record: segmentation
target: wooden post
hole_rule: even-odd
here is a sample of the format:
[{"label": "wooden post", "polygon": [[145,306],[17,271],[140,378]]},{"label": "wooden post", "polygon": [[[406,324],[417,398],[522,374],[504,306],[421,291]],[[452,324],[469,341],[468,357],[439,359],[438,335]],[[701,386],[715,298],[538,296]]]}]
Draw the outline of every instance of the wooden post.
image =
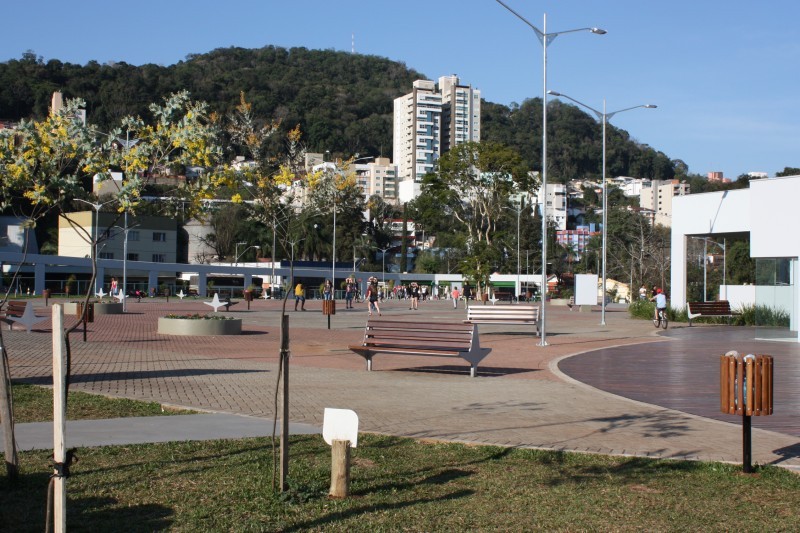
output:
[{"label": "wooden post", "polygon": [[[54,304],[52,310],[53,377],[54,419],[54,463],[66,463],[66,393],[65,389],[66,371],[66,346],[64,334],[64,321],[63,308],[61,304]],[[54,488],[54,514],[54,533],[66,532],[66,477],[57,476],[53,478]]]},{"label": "wooden post", "polygon": [[11,381],[7,361],[7,357],[4,347],[4,341],[0,337],[0,420],[2,424],[4,434],[5,460],[8,477],[12,480],[17,480],[19,472],[19,459],[16,447],[15,434],[12,407],[12,394],[10,386]]},{"label": "wooden post", "polygon": [[334,498],[346,498],[349,494],[350,472],[350,441],[346,440],[333,440],[331,448],[332,457],[331,470],[331,483],[329,495]]},{"label": "wooden post", "polygon": [[283,384],[282,407],[281,435],[280,438],[280,490],[282,492],[288,489],[289,446],[288,436],[289,438],[289,316],[284,314],[282,317],[281,328],[281,338],[280,363],[282,368]]}]

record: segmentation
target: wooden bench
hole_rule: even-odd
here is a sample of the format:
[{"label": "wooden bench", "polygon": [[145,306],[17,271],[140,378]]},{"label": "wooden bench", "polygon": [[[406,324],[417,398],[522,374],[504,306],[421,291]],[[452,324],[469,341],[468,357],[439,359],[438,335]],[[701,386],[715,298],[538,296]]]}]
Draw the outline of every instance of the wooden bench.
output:
[{"label": "wooden bench", "polygon": [[386,320],[369,320],[366,325],[362,344],[349,346],[349,349],[365,358],[368,372],[372,370],[372,359],[375,354],[380,353],[407,355],[446,357],[459,357],[470,363],[470,376],[475,377],[478,363],[488,355],[491,349],[480,347],[477,329],[474,325],[455,323],[414,322]]},{"label": "wooden bench", "polygon": [[539,316],[540,310],[539,306],[519,305],[501,305],[497,306],[469,306],[467,309],[467,319],[463,321],[466,324],[511,324],[534,325],[536,328],[536,335],[540,336],[540,329]]},{"label": "wooden bench", "polygon": [[17,318],[21,318],[26,310],[27,302],[23,301],[8,301],[4,309],[0,313],[0,319],[8,323],[9,329],[11,331],[14,321],[10,320],[11,317]]},{"label": "wooden bench", "polygon": [[689,326],[691,326],[693,318],[704,316],[727,317],[729,322],[731,317],[738,315],[740,313],[732,312],[729,301],[725,300],[719,300],[721,301],[697,302],[688,302],[687,305],[688,310],[687,311]]}]

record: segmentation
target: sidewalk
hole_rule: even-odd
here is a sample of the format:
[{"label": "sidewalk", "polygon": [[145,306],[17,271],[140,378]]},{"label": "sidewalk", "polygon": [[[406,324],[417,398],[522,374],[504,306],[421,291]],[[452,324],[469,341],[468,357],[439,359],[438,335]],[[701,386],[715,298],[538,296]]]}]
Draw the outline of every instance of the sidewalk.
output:
[{"label": "sidewalk", "polygon": [[[620,346],[634,352],[630,370],[635,372],[642,361],[659,361],[657,343],[680,342],[657,337],[650,322],[631,320],[624,311],[611,307],[606,314],[606,326],[599,326],[599,313],[548,306],[547,347],[540,347],[532,329],[521,326],[480,325],[481,345],[493,350],[478,369],[478,378],[468,378],[468,364],[456,359],[377,355],[372,373],[365,372],[365,361],[345,348],[361,339],[367,314],[365,303],[352,310],[337,309],[327,330],[327,317],[320,314],[321,302],[309,300],[306,313],[290,313],[291,384],[290,420],[320,428],[325,407],[349,408],[359,413],[361,431],[438,440],[638,456],[742,462],[741,426],[607,393],[563,375],[557,363],[563,358],[581,353],[581,365],[601,375],[606,370],[601,359],[592,356],[596,349],[612,354]],[[235,337],[167,337],[155,334],[156,318],[170,312],[208,312],[202,301],[131,303],[128,315],[103,315],[89,328],[89,342],[83,343],[80,335],[73,335],[73,388],[107,395],[134,398],[185,407],[271,419],[280,336],[280,302],[254,301],[251,307],[223,314],[244,319],[243,335]],[[50,384],[50,333],[4,332],[14,379]],[[800,469],[798,438],[788,433],[753,429],[753,460],[757,463],[773,463]],[[466,316],[463,309],[453,310],[450,301],[421,302],[419,312],[409,312],[407,302],[390,301],[382,306],[384,318],[459,322]],[[723,342],[713,353],[728,351]],[[796,406],[787,405],[782,408],[797,412]],[[769,344],[760,353],[769,353]]]},{"label": "sidewalk", "polygon": [[[67,421],[67,447],[86,447],[182,441],[195,441],[272,436],[272,423],[268,420],[240,415],[224,414],[200,414],[196,415],[179,415],[92,420]],[[35,423],[16,424],[15,433],[19,451],[53,449],[53,422]],[[304,424],[290,424],[290,434],[312,434],[321,433],[318,428]],[[277,424],[276,435],[280,435],[281,426]]]}]

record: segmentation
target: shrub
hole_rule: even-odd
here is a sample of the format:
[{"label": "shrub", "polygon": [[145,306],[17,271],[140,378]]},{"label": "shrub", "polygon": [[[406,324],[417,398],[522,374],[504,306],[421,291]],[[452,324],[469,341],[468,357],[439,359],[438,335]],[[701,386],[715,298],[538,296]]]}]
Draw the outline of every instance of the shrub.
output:
[{"label": "shrub", "polygon": [[233,320],[236,318],[219,315],[203,315],[195,313],[195,314],[182,315],[174,314],[168,314],[163,318],[174,319],[204,320]]}]

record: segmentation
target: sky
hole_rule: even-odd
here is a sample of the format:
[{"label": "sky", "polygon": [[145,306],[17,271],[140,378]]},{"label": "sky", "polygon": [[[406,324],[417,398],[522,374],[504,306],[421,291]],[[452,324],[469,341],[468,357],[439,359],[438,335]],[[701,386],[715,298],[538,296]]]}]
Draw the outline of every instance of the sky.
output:
[{"label": "sky", "polygon": [[[605,98],[607,113],[642,104],[656,104],[658,109],[637,109],[615,115],[609,122],[629,132],[631,137],[689,165],[689,172],[703,175],[718,170],[731,179],[748,172],[765,172],[772,176],[787,166],[800,168],[800,3],[795,0],[769,0],[759,3],[741,0],[674,0],[667,2],[623,0],[503,0],[536,27],[551,33],[596,26],[609,32],[603,36],[584,31],[559,35],[547,48],[547,87],[602,111]],[[89,61],[171,65],[190,55],[227,47],[260,48],[268,45],[342,51],[379,56],[398,61],[434,80],[443,75],[457,74],[462,82],[478,88],[486,101],[508,105],[543,95],[543,49],[533,30],[494,0],[307,0],[138,0],[134,2],[28,0],[4,3],[0,61],[18,59],[28,50],[47,60],[84,64]]]}]

